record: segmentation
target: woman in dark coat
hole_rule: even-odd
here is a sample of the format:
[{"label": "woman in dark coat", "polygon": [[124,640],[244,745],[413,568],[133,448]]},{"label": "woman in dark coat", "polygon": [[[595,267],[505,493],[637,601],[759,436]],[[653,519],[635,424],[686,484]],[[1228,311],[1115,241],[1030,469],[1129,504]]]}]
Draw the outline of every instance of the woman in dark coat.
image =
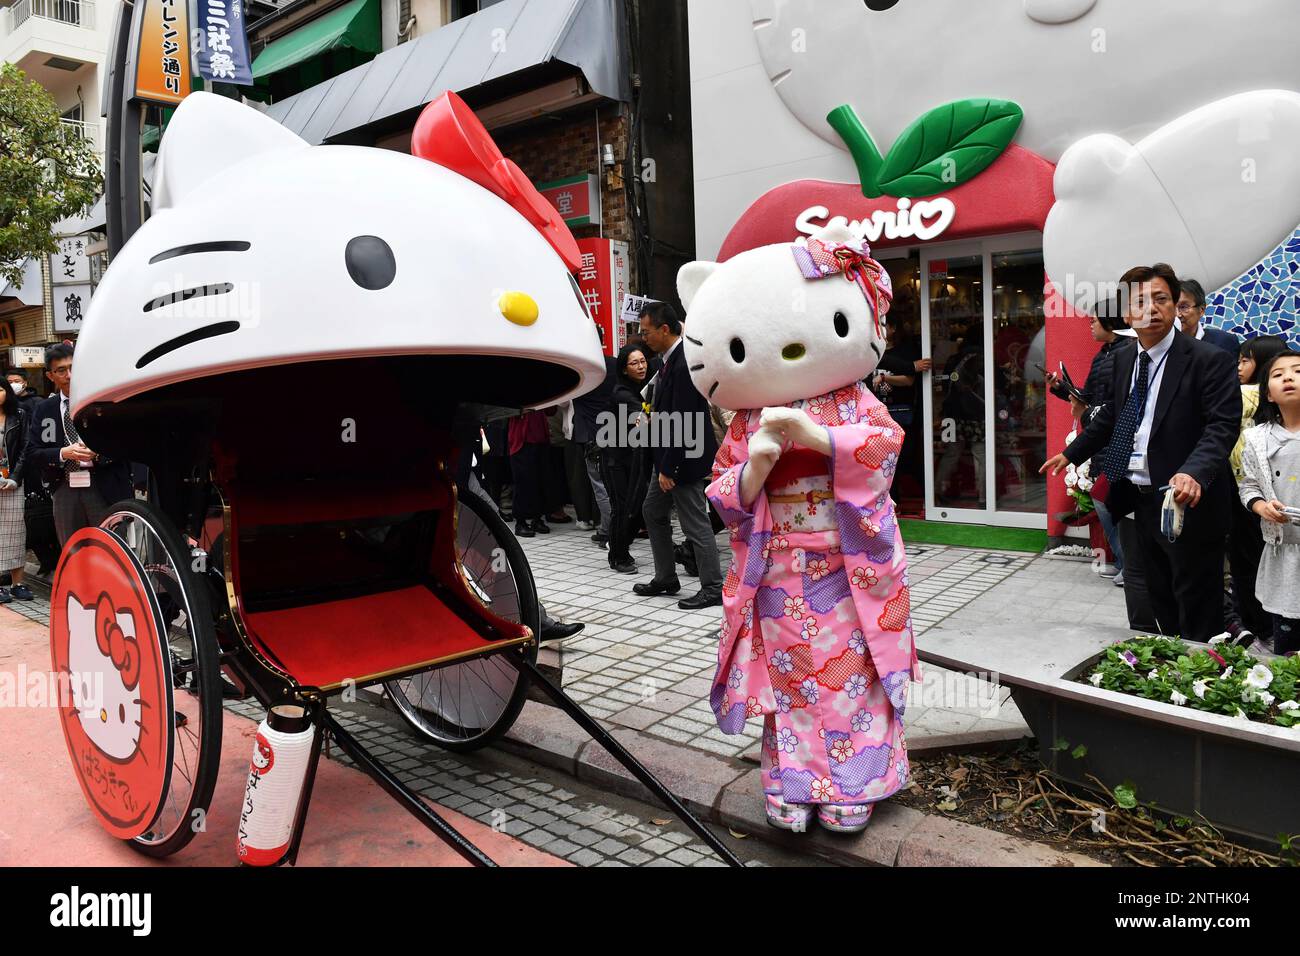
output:
[{"label": "woman in dark coat", "polygon": [[26,531],[24,519],[24,505],[23,476],[25,461],[25,441],[28,424],[27,416],[21,409],[19,400],[8,386],[0,390],[0,572],[9,572],[13,588],[0,587],[0,603],[9,603],[12,599],[31,600],[34,595],[23,582],[26,557]]},{"label": "woman in dark coat", "polygon": [[648,365],[644,346],[630,344],[621,348],[616,365],[618,377],[607,409],[613,416],[614,432],[611,436],[606,428],[598,432],[601,470],[610,501],[609,561],[611,568],[622,573],[636,573],[636,565],[631,556],[629,548],[634,529],[634,517],[639,516],[649,477],[649,458],[644,448],[634,447],[626,440],[638,421],[646,422],[641,393],[647,377]]}]

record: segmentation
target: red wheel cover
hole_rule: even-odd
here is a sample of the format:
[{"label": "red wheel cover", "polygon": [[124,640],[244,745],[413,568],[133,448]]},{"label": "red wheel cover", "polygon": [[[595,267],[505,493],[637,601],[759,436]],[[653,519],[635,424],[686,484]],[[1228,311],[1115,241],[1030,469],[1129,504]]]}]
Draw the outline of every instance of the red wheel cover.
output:
[{"label": "red wheel cover", "polygon": [[79,530],[66,544],[57,568],[51,600],[50,633],[54,673],[67,680],[70,693],[61,696],[59,714],[74,770],[89,806],[106,830],[116,837],[129,840],[144,833],[155,820],[170,781],[174,713],[170,683],[170,662],[163,651],[161,615],[136,558],[115,535],[95,527]]}]

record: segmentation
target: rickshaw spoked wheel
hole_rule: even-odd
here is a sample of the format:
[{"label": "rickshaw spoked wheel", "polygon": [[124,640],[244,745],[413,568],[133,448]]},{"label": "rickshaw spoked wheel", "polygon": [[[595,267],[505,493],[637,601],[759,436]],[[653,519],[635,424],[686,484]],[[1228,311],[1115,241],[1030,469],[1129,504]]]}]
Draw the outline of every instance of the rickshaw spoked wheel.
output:
[{"label": "rickshaw spoked wheel", "polygon": [[[419,735],[448,750],[460,752],[474,751],[498,739],[515,721],[525,701],[529,680],[501,655],[508,653],[526,653],[513,649],[388,682],[383,685],[404,718]],[[527,559],[516,538],[489,503],[473,492],[465,491],[460,495],[457,522],[457,551],[469,586],[499,617],[525,624],[537,635],[540,631],[540,614],[535,587]],[[536,661],[537,646],[534,642],[526,652],[531,663]]]},{"label": "rickshaw spoked wheel", "polygon": [[163,857],[179,851],[203,828],[217,778],[222,738],[222,697],[216,636],[212,611],[202,570],[194,568],[194,561],[207,558],[202,551],[192,554],[170,521],[152,505],[131,498],[113,506],[99,527],[117,536],[135,554],[145,572],[145,581],[156,596],[167,631],[175,713],[170,780],[157,815],[148,830],[126,843],[148,856]]}]

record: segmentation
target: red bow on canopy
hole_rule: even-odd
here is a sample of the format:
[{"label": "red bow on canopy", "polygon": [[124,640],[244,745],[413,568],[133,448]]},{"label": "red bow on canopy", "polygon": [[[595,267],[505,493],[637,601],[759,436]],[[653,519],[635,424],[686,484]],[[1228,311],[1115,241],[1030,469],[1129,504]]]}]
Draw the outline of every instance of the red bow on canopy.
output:
[{"label": "red bow on canopy", "polygon": [[579,270],[581,258],[575,239],[556,208],[545,199],[516,164],[504,156],[473,112],[455,92],[448,91],[425,107],[417,121],[412,134],[412,154],[453,170],[492,192],[518,210],[547,240],[564,261],[571,272]]},{"label": "red bow on canopy", "polygon": [[105,591],[99,596],[95,610],[95,631],[97,645],[101,653],[109,658],[117,670],[121,673],[123,686],[129,691],[135,688],[140,678],[140,660],[139,645],[135,639],[126,636],[118,624],[112,600]]}]

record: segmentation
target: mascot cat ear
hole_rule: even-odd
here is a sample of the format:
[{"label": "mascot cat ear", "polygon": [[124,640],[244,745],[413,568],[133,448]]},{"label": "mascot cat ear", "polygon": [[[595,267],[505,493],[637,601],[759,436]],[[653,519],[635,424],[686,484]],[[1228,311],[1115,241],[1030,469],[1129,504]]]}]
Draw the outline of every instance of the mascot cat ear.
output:
[{"label": "mascot cat ear", "polygon": [[685,310],[690,311],[691,303],[699,289],[709,276],[718,269],[720,263],[705,261],[696,261],[685,264],[679,271],[677,278],[677,291]]},{"label": "mascot cat ear", "polygon": [[232,99],[200,91],[187,96],[177,108],[162,139],[154,176],[153,207],[155,211],[176,206],[213,176],[251,157],[275,152],[307,148],[306,142],[274,120]]}]

